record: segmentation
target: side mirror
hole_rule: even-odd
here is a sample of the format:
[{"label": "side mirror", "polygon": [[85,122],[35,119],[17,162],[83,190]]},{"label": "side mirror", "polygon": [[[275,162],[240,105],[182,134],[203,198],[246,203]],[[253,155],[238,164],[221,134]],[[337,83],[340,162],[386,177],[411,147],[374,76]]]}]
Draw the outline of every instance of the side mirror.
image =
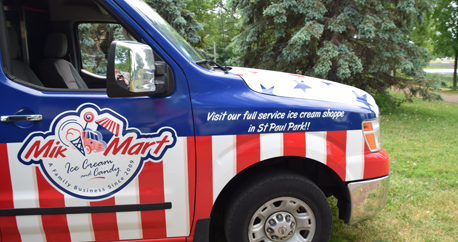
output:
[{"label": "side mirror", "polygon": [[107,93],[109,97],[121,97],[144,96],[167,96],[172,94],[174,90],[174,86],[173,75],[170,69],[164,61],[155,61],[153,50],[147,45],[141,43],[130,41],[112,41],[108,57],[107,76]]}]

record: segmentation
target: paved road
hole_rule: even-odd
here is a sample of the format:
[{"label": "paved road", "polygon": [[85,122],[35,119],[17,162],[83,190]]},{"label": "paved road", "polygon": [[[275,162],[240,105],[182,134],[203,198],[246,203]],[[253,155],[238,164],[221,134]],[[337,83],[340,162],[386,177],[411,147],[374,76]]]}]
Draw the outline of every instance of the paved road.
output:
[{"label": "paved road", "polygon": [[423,70],[427,73],[432,73],[447,74],[453,75],[454,69],[425,69]]},{"label": "paved road", "polygon": [[453,69],[454,67],[454,63],[430,63],[430,66],[444,66],[449,69]]}]

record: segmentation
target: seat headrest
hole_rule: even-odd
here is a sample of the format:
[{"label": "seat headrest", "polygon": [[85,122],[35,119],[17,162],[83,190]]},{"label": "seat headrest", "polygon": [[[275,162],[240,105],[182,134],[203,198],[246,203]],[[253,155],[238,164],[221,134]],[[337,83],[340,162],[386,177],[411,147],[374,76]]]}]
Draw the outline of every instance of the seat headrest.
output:
[{"label": "seat headrest", "polygon": [[17,57],[19,44],[18,41],[18,37],[16,32],[12,27],[8,27],[9,46],[9,52],[10,58],[14,60]]},{"label": "seat headrest", "polygon": [[67,39],[66,35],[60,32],[56,32],[49,34],[46,40],[44,49],[44,53],[45,57],[52,58],[61,58],[65,56],[66,55],[68,46]]}]

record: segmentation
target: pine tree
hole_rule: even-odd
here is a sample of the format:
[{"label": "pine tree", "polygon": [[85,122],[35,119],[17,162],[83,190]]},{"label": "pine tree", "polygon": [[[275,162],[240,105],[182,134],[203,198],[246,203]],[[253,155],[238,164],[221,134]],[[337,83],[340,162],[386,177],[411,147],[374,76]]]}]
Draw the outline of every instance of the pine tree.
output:
[{"label": "pine tree", "polygon": [[171,25],[175,28],[180,35],[181,35],[188,41],[194,45],[198,45],[201,40],[201,36],[197,33],[203,29],[202,25],[194,19],[194,13],[186,9],[186,5],[185,0],[145,0],[149,5],[156,10],[158,14],[162,17]]},{"label": "pine tree", "polygon": [[242,56],[231,60],[232,64],[243,66],[275,70],[318,77],[352,85],[373,92],[384,92],[387,88],[395,86],[403,90],[410,89],[407,93],[414,95],[419,92],[426,98],[435,97],[426,91],[423,68],[428,64],[428,53],[426,49],[418,46],[409,40],[409,35],[416,23],[423,19],[422,11],[432,11],[428,0],[228,0],[229,7],[238,9],[242,18],[240,24],[244,32],[235,37],[233,42],[234,50]]},{"label": "pine tree", "polygon": [[83,23],[78,25],[78,32],[82,57],[83,68],[88,71],[100,75],[105,76],[106,72],[108,53],[110,45],[113,40],[123,40],[125,39],[122,33],[122,26],[118,24],[94,23]]}]

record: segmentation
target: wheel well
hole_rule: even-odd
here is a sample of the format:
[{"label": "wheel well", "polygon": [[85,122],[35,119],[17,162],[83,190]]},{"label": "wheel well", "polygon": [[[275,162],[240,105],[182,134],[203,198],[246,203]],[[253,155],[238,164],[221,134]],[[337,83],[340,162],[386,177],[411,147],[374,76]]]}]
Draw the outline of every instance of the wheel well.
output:
[{"label": "wheel well", "polygon": [[218,196],[212,209],[211,215],[210,234],[210,241],[222,242],[226,241],[224,231],[224,216],[225,210],[232,196],[236,195],[239,187],[242,187],[244,184],[255,176],[264,172],[275,170],[286,170],[298,173],[306,177],[315,183],[327,197],[334,196],[338,199],[339,215],[340,219],[347,220],[347,208],[350,208],[349,195],[345,184],[333,170],[327,166],[314,160],[302,157],[288,156],[290,157],[279,157],[259,162],[247,168],[235,176],[224,188]]}]

